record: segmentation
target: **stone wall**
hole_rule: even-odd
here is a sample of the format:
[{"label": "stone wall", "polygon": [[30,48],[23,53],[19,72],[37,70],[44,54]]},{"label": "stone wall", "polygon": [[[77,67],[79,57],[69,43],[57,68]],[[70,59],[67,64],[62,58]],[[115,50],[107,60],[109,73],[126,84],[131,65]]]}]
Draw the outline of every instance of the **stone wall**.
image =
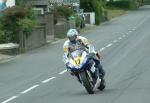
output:
[{"label": "stone wall", "polygon": [[55,24],[54,28],[55,26],[54,31],[54,37],[57,38],[65,38],[66,36],[67,31],[72,28],[76,28],[75,25],[75,20],[69,20],[69,21],[64,18],[60,18],[56,19],[58,20],[57,24]]},{"label": "stone wall", "polygon": [[28,50],[40,47],[45,44],[46,44],[48,39],[52,42],[54,39],[54,31],[53,14],[47,13],[48,14],[39,15],[37,19],[38,20],[38,24],[39,24],[29,36],[27,38],[21,31],[20,34],[20,48],[23,49]]},{"label": "stone wall", "polygon": [[46,44],[46,30],[45,26],[40,26],[36,27],[36,28],[33,32],[31,36],[30,34],[30,36],[25,38],[25,46],[26,50],[31,50],[29,49],[37,48],[41,46]]},{"label": "stone wall", "polygon": [[5,44],[0,44],[0,54],[14,55],[18,54],[19,52],[19,45],[14,43],[9,43]]},{"label": "stone wall", "polygon": [[40,25],[44,25],[46,28],[46,35],[54,35],[54,19],[53,14],[49,13],[44,13],[46,14],[40,15],[38,17],[38,22]]}]

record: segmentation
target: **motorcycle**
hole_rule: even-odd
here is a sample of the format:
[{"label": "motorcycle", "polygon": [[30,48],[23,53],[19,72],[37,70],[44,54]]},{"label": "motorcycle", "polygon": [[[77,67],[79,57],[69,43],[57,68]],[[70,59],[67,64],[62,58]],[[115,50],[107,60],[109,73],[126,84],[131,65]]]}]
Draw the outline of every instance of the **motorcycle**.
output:
[{"label": "motorcycle", "polygon": [[[100,77],[100,73],[98,72],[99,70],[95,67],[95,63],[91,57],[92,56],[95,54],[91,53],[90,53],[84,50],[79,49],[74,51],[70,54],[70,58],[69,63],[67,68],[76,76],[78,80],[85,88],[89,94],[93,94],[96,89],[102,90],[104,89],[106,85],[105,83],[105,79],[103,79]],[[94,47],[90,47],[92,48],[88,50],[90,51],[93,51],[94,49]]]}]

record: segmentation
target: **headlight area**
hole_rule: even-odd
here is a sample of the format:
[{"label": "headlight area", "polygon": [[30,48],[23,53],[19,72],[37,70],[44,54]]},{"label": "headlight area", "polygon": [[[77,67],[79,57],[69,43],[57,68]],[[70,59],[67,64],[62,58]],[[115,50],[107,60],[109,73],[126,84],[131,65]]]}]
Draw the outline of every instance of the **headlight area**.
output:
[{"label": "headlight area", "polygon": [[78,70],[83,69],[88,63],[89,65],[89,60],[86,58],[85,58],[80,65],[74,65],[71,61],[68,65],[69,69],[74,70]]}]

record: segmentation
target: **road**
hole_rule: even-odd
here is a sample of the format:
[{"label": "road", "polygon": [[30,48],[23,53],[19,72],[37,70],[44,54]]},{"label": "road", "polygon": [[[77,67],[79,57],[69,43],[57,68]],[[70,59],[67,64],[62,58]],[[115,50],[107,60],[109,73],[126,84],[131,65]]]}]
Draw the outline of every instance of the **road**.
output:
[{"label": "road", "polygon": [[54,43],[29,52],[16,57],[15,59],[8,62],[0,64],[0,103],[78,103],[141,103],[150,103],[150,45],[150,6],[144,6],[138,10],[129,12],[122,16],[118,17],[91,30],[82,34],[90,40],[95,45],[96,49],[101,51],[102,57],[102,64],[106,72],[106,78],[107,86],[104,91],[97,91],[92,95],[88,95],[84,88],[78,83],[76,79],[68,74],[65,70],[64,65],[62,61],[62,47],[64,40],[58,41]]}]

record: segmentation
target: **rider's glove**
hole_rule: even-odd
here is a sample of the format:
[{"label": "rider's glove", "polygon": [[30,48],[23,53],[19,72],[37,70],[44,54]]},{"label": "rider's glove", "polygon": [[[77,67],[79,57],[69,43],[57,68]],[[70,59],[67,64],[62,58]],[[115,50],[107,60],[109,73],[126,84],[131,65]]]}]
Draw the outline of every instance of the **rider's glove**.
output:
[{"label": "rider's glove", "polygon": [[70,70],[69,63],[70,62],[66,63],[67,70],[73,77],[74,75],[74,73]]},{"label": "rider's glove", "polygon": [[89,53],[88,58],[92,59],[94,57],[95,53]]},{"label": "rider's glove", "polygon": [[66,64],[67,70],[69,67],[69,62],[67,62]]}]

